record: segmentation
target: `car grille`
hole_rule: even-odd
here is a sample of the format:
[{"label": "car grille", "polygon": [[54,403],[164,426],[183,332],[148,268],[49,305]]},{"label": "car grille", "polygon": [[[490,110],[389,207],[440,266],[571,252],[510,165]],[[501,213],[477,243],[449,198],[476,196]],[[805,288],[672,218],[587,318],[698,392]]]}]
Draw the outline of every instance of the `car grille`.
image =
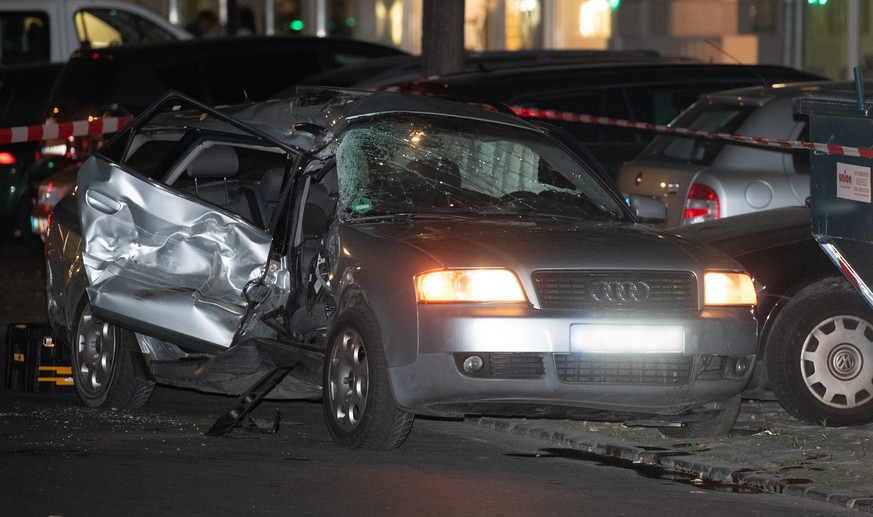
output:
[{"label": "car grille", "polygon": [[664,385],[675,386],[687,383],[692,372],[693,357],[677,355],[650,355],[632,356],[613,354],[584,355],[580,354],[555,354],[554,359],[559,380],[568,383],[602,383]]},{"label": "car grille", "polygon": [[491,378],[525,379],[542,377],[545,373],[544,362],[542,354],[534,353],[490,353],[490,360]]},{"label": "car grille", "polygon": [[698,310],[698,294],[696,278],[691,272],[605,270],[607,271],[536,271],[532,276],[541,309],[616,310],[654,311],[661,310]]}]

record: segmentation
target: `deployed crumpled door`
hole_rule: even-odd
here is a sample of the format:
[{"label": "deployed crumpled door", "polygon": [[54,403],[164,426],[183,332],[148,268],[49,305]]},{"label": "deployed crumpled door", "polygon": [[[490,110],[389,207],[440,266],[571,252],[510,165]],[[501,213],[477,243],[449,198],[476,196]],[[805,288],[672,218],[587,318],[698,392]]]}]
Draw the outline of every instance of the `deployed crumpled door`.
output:
[{"label": "deployed crumpled door", "polygon": [[85,246],[83,258],[90,284],[88,292],[93,310],[107,321],[140,332],[181,344],[209,349],[208,345],[229,346],[242,321],[247,303],[244,294],[248,284],[260,278],[268,258],[272,235],[237,217],[224,213],[162,185],[139,178],[98,156],[87,161],[79,172],[78,181],[79,208]]}]

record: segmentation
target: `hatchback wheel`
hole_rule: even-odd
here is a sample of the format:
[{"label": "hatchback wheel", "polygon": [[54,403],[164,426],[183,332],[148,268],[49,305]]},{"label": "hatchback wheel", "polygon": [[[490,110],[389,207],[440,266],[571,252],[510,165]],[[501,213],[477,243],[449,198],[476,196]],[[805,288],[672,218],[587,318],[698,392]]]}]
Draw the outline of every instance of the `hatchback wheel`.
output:
[{"label": "hatchback wheel", "polygon": [[79,399],[89,407],[102,407],[122,409],[135,409],[145,405],[154,388],[154,382],[137,375],[128,343],[130,339],[135,339],[131,333],[99,320],[92,315],[89,303],[85,299],[79,308],[72,356],[74,383]]},{"label": "hatchback wheel", "polygon": [[401,445],[411,431],[414,415],[397,409],[388,381],[387,366],[377,325],[371,315],[361,308],[353,307],[339,317],[330,336],[325,357],[323,385],[323,409],[328,429],[336,443],[354,449],[393,449]]},{"label": "hatchback wheel", "polygon": [[793,297],[779,314],[766,344],[767,370],[772,390],[785,409],[797,418],[808,422],[839,426],[863,424],[873,422],[873,313],[856,291],[843,278],[830,278],[808,286]]}]

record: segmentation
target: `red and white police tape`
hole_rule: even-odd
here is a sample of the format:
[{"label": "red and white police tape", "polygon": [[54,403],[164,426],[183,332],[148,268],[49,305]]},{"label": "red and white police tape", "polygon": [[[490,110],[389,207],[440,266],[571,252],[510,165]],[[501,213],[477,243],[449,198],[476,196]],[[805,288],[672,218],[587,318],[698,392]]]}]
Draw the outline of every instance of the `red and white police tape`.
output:
[{"label": "red and white police tape", "polygon": [[710,131],[704,131],[693,129],[647,123],[561,111],[531,108],[520,106],[508,106],[512,111],[523,118],[538,118],[571,122],[649,130],[663,133],[683,135],[719,140],[726,140],[731,142],[783,149],[793,149],[817,151],[825,154],[850,156],[865,158],[873,158],[873,149],[867,149],[829,144],[824,144],[802,141],[793,141],[760,137],[754,137]]},{"label": "red and white police tape", "polygon": [[62,139],[69,137],[75,137],[93,135],[108,134],[116,132],[131,120],[131,116],[96,118],[89,121],[79,121],[40,125],[22,126],[7,128],[0,128],[0,144],[6,144],[45,140]]},{"label": "red and white police tape", "polygon": [[[669,134],[683,135],[773,148],[817,151],[824,154],[849,156],[873,159],[873,149],[868,149],[803,141],[793,141],[700,130],[648,123],[555,110],[531,108],[520,106],[508,106],[512,111],[522,118],[539,118],[559,121],[640,129]],[[120,129],[131,120],[131,116],[96,118],[89,121],[78,121],[53,124],[0,128],[0,145],[14,143],[113,133]]]}]

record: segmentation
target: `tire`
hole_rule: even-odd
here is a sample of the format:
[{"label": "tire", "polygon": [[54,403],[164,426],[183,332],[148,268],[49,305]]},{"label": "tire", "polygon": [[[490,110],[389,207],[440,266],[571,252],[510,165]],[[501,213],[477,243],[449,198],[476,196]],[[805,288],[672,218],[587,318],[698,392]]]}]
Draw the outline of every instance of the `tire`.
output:
[{"label": "tire", "polygon": [[722,412],[710,419],[699,421],[687,422],[683,427],[664,427],[658,429],[665,437],[681,439],[704,438],[708,438],[726,435],[734,425],[738,416],[742,400],[742,394],[739,394],[734,397],[725,401],[710,404],[711,409],[718,409]]},{"label": "tire", "polygon": [[84,299],[77,312],[76,326],[72,348],[72,362],[75,388],[79,398],[86,406],[95,408],[134,409],[142,407],[148,400],[154,389],[154,382],[137,375],[129,343],[135,338],[132,333],[98,320],[92,315],[89,303]]},{"label": "tire", "polygon": [[811,423],[822,423],[835,426],[857,425],[873,422],[873,312],[849,283],[842,278],[829,278],[804,288],[789,301],[778,315],[765,346],[767,370],[772,390],[784,408],[796,418]]},{"label": "tire", "polygon": [[353,449],[391,450],[398,447],[404,442],[412,427],[414,416],[397,408],[389,385],[386,362],[379,330],[372,316],[362,308],[352,307],[339,317],[330,335],[325,356],[323,384],[323,410],[329,432],[337,444]]}]

